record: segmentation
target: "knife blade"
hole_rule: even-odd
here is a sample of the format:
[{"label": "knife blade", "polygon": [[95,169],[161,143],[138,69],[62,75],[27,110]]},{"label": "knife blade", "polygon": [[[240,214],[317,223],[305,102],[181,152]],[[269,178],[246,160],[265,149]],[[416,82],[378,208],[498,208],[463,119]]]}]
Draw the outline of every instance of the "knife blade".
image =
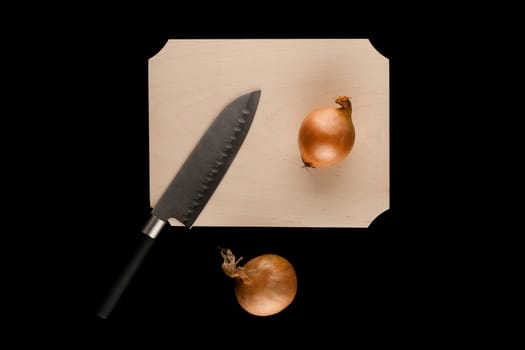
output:
[{"label": "knife blade", "polygon": [[256,90],[238,97],[228,104],[217,116],[200,139],[156,204],[151,213],[151,217],[143,228],[142,242],[126,267],[109,292],[98,311],[97,315],[102,318],[108,318],[132,278],[152,246],[154,241],[169,219],[173,218],[183,223],[186,227],[191,228],[218,186],[237,154],[249,130],[255,115],[261,94],[261,90]]}]

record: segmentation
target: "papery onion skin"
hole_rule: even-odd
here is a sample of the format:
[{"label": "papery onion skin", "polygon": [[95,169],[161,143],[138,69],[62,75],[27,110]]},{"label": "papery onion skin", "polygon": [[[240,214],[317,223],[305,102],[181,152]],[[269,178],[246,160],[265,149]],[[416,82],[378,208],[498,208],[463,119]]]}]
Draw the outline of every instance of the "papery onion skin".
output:
[{"label": "papery onion skin", "polygon": [[237,279],[235,285],[235,292],[237,300],[244,310],[254,315],[261,316],[269,316],[280,312],[288,306],[295,298],[297,291],[297,278],[295,270],[289,261],[279,255],[273,254],[267,254],[261,255],[250,260],[242,267],[235,266],[242,258],[236,261],[231,251],[227,249],[220,251],[224,259],[223,268],[224,272],[229,276]]},{"label": "papery onion skin", "polygon": [[325,107],[316,109],[310,112],[303,120],[299,129],[298,140],[301,158],[305,166],[314,168],[331,166],[340,162],[345,159],[352,150],[355,140],[355,130],[352,119],[352,107],[349,96],[340,96],[334,101],[341,106],[338,108]]}]

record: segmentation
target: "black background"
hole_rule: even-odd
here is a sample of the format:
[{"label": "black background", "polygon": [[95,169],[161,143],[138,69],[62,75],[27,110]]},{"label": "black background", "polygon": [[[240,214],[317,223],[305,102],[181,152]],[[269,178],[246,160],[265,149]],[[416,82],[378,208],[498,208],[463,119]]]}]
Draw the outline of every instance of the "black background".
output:
[{"label": "black background", "polygon": [[[420,229],[412,220],[402,221],[402,215],[411,216],[404,207],[407,181],[400,180],[402,157],[393,156],[392,210],[379,217],[369,229],[239,228],[165,228],[140,270],[106,323],[113,324],[130,321],[183,319],[184,325],[180,332],[199,327],[218,330],[222,333],[262,331],[272,334],[289,333],[307,337],[310,332],[325,337],[324,327],[332,328],[336,335],[341,329],[356,342],[413,342],[412,338],[421,332],[430,304],[427,281],[428,269],[424,261],[426,248],[420,245]],[[99,277],[91,303],[93,311],[130,256],[139,239],[141,229],[149,216],[148,191],[147,67],[147,58],[158,50],[163,40],[145,40],[141,45],[125,47],[129,53],[105,58],[109,69],[101,80],[113,87],[97,91],[98,97],[108,101],[106,112],[95,116],[98,120],[92,125],[103,125],[97,133],[97,167],[92,168],[102,187],[97,190],[108,205],[97,209],[97,216],[116,218],[114,222],[106,220],[108,226],[90,233],[100,238],[93,260],[93,267]],[[299,288],[293,304],[281,313],[268,318],[260,318],[249,315],[237,304],[233,291],[233,282],[223,274],[218,246],[231,248],[236,255],[248,259],[266,253],[275,253],[287,258],[297,270]],[[392,114],[393,132],[401,126],[395,120],[403,114],[393,109]],[[298,322],[303,326],[291,332],[290,327]],[[397,155],[400,150],[394,144],[392,151]],[[398,82],[393,74],[394,91]],[[392,133],[393,141],[401,136]],[[116,99],[114,92],[120,90]]]},{"label": "black background", "polygon": [[[39,107],[47,107],[44,120],[34,125],[60,128],[60,140],[39,143],[46,154],[53,152],[61,157],[35,159],[34,165],[50,178],[43,190],[55,205],[43,200],[35,205],[53,213],[41,218],[54,231],[58,252],[44,258],[53,262],[52,266],[33,264],[28,297],[53,310],[39,313],[44,323],[58,320],[83,332],[79,339],[97,342],[109,334],[117,341],[140,341],[152,333],[175,344],[185,338],[204,343],[210,338],[218,344],[243,337],[258,341],[289,340],[320,340],[366,348],[367,344],[422,344],[465,331],[464,323],[480,310],[472,306],[471,289],[466,287],[478,271],[472,264],[462,264],[465,241],[457,236],[474,234],[474,219],[483,213],[483,197],[477,190],[485,182],[474,174],[482,167],[476,146],[483,131],[468,113],[454,113],[453,128],[443,130],[441,122],[450,95],[459,87],[451,82],[444,93],[430,82],[442,80],[443,66],[453,59],[442,52],[446,34],[413,36],[414,26],[404,30],[388,24],[360,28],[341,24],[335,27],[261,30],[256,23],[244,24],[243,30],[215,27],[212,31],[183,26],[114,25],[111,17],[104,22],[92,21],[80,29],[73,23],[43,36],[36,58],[59,52],[42,59],[29,59],[39,72],[34,88],[42,92]],[[390,59],[391,209],[378,217],[368,229],[250,228],[165,228],[109,319],[103,320],[95,316],[98,306],[139,243],[142,228],[149,217],[147,59],[159,51],[168,38],[370,38],[375,47]],[[298,274],[298,293],[293,303],[279,315],[263,318],[251,316],[241,309],[234,298],[233,281],[223,274],[218,246],[229,248],[247,260],[263,253],[277,253],[290,260]],[[62,35],[67,28],[79,29],[74,39]],[[189,336],[198,329],[201,337]],[[60,40],[50,40],[58,33]],[[55,88],[48,92],[50,81]]]}]

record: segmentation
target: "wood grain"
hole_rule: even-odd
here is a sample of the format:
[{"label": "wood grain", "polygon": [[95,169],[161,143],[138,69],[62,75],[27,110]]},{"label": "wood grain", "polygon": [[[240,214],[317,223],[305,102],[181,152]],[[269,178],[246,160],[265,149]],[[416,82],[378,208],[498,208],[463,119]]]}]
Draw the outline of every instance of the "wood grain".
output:
[{"label": "wood grain", "polygon": [[[286,39],[243,40],[169,40],[161,51],[149,60],[150,192],[150,200],[153,207],[200,137],[221,109],[240,94],[257,89],[262,91],[260,103],[252,126],[242,147],[218,188],[193,226],[343,227],[367,227],[374,218],[389,208],[389,62],[365,39]],[[340,164],[329,168],[303,169],[297,142],[298,128],[305,115],[314,108],[325,106],[335,106],[334,99],[340,95],[346,95],[352,98],[356,140],[351,154]],[[183,225],[174,220],[171,225]]]}]

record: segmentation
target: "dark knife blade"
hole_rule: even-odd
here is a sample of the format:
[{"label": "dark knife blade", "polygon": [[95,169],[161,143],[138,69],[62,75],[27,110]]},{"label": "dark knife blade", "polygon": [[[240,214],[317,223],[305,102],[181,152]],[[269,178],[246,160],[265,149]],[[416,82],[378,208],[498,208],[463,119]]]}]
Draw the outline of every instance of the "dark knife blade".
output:
[{"label": "dark knife blade", "polygon": [[260,96],[260,91],[255,91],[239,97],[226,106],[209,127],[178,172],[161,197],[152,212],[153,216],[163,221],[173,218],[177,219],[187,227],[191,227],[217,187],[230,166],[246,136],[251,125],[257,108]]},{"label": "dark knife blade", "polygon": [[152,246],[156,237],[170,218],[175,218],[181,222],[187,227],[191,227],[209,200],[230,166],[238,152],[246,136],[254,118],[261,94],[260,89],[240,96],[228,104],[218,115],[201,138],[155,206],[150,219],[143,229],[142,243],[110,291],[96,314],[102,318],[108,318],[117,302]]}]

